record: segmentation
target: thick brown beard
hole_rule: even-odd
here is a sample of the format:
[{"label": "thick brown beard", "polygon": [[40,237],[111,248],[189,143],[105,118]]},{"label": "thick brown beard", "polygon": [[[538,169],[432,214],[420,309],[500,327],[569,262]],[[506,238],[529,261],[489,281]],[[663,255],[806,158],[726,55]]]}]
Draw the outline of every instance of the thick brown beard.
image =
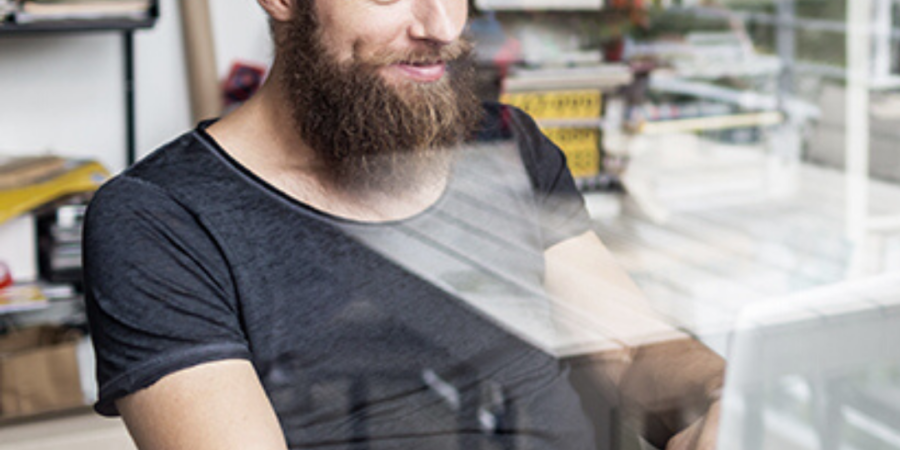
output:
[{"label": "thick brown beard", "polygon": [[[395,194],[412,189],[447,171],[454,149],[474,132],[481,118],[482,107],[474,92],[474,66],[470,46],[463,41],[447,46],[405,55],[376,55],[369,60],[338,63],[323,45],[319,26],[311,2],[298,2],[294,20],[288,24],[279,44],[279,57],[283,62],[280,79],[289,97],[296,132],[315,154],[318,162],[317,171],[331,187],[350,192],[377,192]],[[393,61],[448,61],[448,72],[442,80],[429,84],[404,83],[391,87],[377,71]]]}]

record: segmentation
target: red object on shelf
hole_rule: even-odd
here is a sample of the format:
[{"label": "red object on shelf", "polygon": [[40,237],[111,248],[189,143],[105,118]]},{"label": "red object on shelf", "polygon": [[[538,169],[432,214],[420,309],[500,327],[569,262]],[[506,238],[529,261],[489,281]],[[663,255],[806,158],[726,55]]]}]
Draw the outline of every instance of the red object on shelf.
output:
[{"label": "red object on shelf", "polygon": [[610,42],[609,42],[603,46],[604,57],[605,61],[612,62],[618,62],[622,61],[624,54],[624,49],[625,47],[623,39],[619,38],[615,40]]},{"label": "red object on shelf", "polygon": [[263,66],[245,62],[235,62],[232,66],[229,74],[224,81],[222,87],[224,95],[226,106],[242,103],[250,98],[261,86],[264,80],[267,69]]},{"label": "red object on shelf", "polygon": [[6,288],[12,285],[13,281],[11,272],[8,266],[4,263],[0,262],[0,289]]},{"label": "red object on shelf", "polygon": [[643,8],[643,0],[613,0],[611,6],[614,8],[626,9],[629,8]]}]

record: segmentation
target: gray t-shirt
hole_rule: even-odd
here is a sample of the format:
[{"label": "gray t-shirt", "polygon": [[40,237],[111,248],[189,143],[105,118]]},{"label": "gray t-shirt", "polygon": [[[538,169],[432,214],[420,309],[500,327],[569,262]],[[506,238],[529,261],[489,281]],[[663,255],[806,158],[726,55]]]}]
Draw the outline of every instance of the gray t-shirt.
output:
[{"label": "gray t-shirt", "polygon": [[85,277],[91,333],[97,354],[100,397],[95,410],[106,415],[116,415],[114,400],[150,385],[167,374],[205,362],[237,358],[251,360],[272,403],[291,448],[366,449],[410,448],[511,449],[591,449],[592,432],[567,379],[567,369],[541,346],[553,332],[548,303],[541,288],[544,249],[588,230],[589,222],[562,155],[521,111],[488,103],[482,130],[456,161],[449,184],[439,200],[422,213],[405,220],[378,224],[354,222],[328,215],[288,197],[232,160],[201,127],[170,143],[103,186],[88,210],[85,235]]}]

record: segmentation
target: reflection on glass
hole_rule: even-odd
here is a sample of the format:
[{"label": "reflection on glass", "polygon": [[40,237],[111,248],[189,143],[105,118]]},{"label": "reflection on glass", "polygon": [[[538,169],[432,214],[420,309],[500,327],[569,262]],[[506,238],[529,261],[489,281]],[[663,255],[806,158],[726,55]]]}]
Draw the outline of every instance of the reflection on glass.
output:
[{"label": "reflection on glass", "polygon": [[897,401],[900,390],[900,324],[900,278],[892,275],[880,278],[845,283],[752,306],[744,311],[734,333],[724,394],[720,448],[739,449],[892,449],[900,446],[900,412]]}]

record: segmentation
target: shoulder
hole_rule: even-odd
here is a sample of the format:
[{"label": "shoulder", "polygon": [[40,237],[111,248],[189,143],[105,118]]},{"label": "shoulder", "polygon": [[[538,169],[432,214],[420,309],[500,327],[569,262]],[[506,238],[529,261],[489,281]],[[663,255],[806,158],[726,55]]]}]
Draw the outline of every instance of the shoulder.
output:
[{"label": "shoulder", "polygon": [[535,122],[527,113],[516,107],[498,102],[489,101],[482,103],[483,115],[479,130],[475,139],[482,142],[487,141],[507,140],[515,138],[538,135],[540,132]]},{"label": "shoulder", "polygon": [[478,142],[490,142],[507,141],[515,143],[519,154],[534,184],[542,184],[541,178],[546,177],[557,178],[559,173],[567,170],[565,154],[542,131],[534,119],[524,111],[513,106],[495,102],[483,102],[484,114],[481,128],[477,137]]},{"label": "shoulder", "polygon": [[181,203],[161,187],[141,179],[121,174],[102,186],[96,193],[88,206],[84,221],[83,243],[86,255],[101,255],[103,259],[109,259],[111,255],[141,251],[145,251],[150,247],[164,246],[177,241],[210,241],[209,233],[203,222],[191,208]]},{"label": "shoulder", "polygon": [[167,191],[171,191],[188,186],[204,180],[217,172],[215,168],[221,164],[219,158],[209,142],[199,128],[187,132],[158,148],[122,173],[124,176],[153,185]]},{"label": "shoulder", "polygon": [[122,211],[151,209],[170,206],[182,208],[192,213],[207,211],[214,203],[211,197],[226,197],[225,192],[231,193],[234,189],[224,189],[234,185],[234,176],[225,165],[211,143],[197,130],[192,130],[161,146],[132,166],[103,185],[93,199],[89,209]]},{"label": "shoulder", "polygon": [[532,117],[522,110],[513,106],[495,102],[483,102],[484,114],[480,128],[476,138],[478,142],[507,141],[513,141],[517,143],[526,163],[535,159],[540,159],[542,154],[553,154],[558,153],[558,148],[546,137]]},{"label": "shoulder", "polygon": [[134,165],[105,183],[94,195],[88,207],[86,219],[86,237],[114,235],[133,235],[137,232],[132,225],[136,223],[165,225],[196,222],[204,202],[203,193],[211,175],[210,164],[216,164],[215,157],[204,146],[194,131],[184,134],[159,148]]},{"label": "shoulder", "polygon": [[122,218],[142,210],[152,214],[154,209],[174,206],[178,204],[165,191],[162,187],[124,173],[116,176],[104,184],[93,196],[87,210],[88,220],[92,217],[100,218],[104,221],[118,217]]}]

